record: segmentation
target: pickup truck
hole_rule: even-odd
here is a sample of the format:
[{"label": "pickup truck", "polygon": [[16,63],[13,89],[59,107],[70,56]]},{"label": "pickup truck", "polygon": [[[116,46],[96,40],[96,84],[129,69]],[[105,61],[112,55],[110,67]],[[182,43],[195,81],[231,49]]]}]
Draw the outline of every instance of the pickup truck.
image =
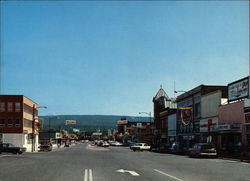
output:
[{"label": "pickup truck", "polygon": [[15,154],[21,154],[26,151],[26,148],[22,147],[17,147],[10,143],[1,143],[0,146],[0,154],[3,152],[9,152]]},{"label": "pickup truck", "polygon": [[145,143],[138,143],[134,144],[134,145],[130,147],[133,151],[139,151],[150,150],[151,147],[149,146]]}]

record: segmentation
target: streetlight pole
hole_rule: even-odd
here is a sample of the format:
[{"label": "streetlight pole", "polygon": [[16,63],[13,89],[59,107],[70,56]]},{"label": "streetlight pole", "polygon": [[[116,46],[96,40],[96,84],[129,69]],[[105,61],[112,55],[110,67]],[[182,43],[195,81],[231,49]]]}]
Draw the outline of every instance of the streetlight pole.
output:
[{"label": "streetlight pole", "polygon": [[47,106],[38,106],[37,108],[35,104],[33,104],[33,106],[32,119],[33,117],[32,121],[33,119],[32,124],[32,140],[31,144],[32,142],[32,147],[31,151],[34,152],[35,150],[35,121],[36,119],[35,118],[36,114],[35,113],[36,109],[39,110],[37,109],[42,108],[47,109]]},{"label": "streetlight pole", "polygon": [[139,114],[145,114],[149,115],[150,119],[150,124],[151,122],[151,112],[139,112]]}]

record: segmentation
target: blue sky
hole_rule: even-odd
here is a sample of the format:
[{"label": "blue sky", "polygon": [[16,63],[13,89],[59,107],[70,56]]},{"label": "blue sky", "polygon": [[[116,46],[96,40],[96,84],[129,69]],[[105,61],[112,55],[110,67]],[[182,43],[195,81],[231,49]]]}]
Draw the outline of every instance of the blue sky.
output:
[{"label": "blue sky", "polygon": [[152,1],[124,1],[120,2],[116,1],[95,2],[84,1],[16,2],[1,2],[1,94],[22,94],[30,98],[39,104],[48,106],[47,110],[40,110],[40,115],[53,114],[77,114],[138,115],[139,111],[153,112],[152,98],[157,92],[161,85],[170,97],[174,97],[174,80],[177,90],[189,90],[201,84],[216,85],[224,85],[247,76],[249,72],[249,7],[247,1],[197,1],[160,1],[156,2]]}]

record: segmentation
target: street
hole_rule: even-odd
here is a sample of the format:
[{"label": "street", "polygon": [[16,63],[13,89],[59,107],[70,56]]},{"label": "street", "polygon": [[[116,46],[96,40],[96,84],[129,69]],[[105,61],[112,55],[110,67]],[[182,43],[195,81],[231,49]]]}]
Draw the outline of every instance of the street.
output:
[{"label": "street", "polygon": [[21,155],[3,154],[0,155],[0,181],[70,181],[126,181],[130,180],[153,181],[202,181],[206,180],[235,181],[250,181],[250,164],[246,163],[217,159],[197,159],[179,155],[165,154],[143,151],[145,152],[134,152],[126,147],[114,147],[104,148],[85,143],[83,144],[77,144],[67,148],[62,148],[49,152],[25,153]]}]

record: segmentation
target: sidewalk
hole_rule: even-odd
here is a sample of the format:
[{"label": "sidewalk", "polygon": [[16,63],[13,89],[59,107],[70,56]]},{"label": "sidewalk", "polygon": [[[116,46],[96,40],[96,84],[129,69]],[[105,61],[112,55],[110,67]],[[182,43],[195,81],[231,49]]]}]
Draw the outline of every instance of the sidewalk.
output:
[{"label": "sidewalk", "polygon": [[243,158],[241,162],[241,160],[242,159],[231,157],[217,157],[220,159],[227,160],[240,162],[250,163],[250,159]]}]

